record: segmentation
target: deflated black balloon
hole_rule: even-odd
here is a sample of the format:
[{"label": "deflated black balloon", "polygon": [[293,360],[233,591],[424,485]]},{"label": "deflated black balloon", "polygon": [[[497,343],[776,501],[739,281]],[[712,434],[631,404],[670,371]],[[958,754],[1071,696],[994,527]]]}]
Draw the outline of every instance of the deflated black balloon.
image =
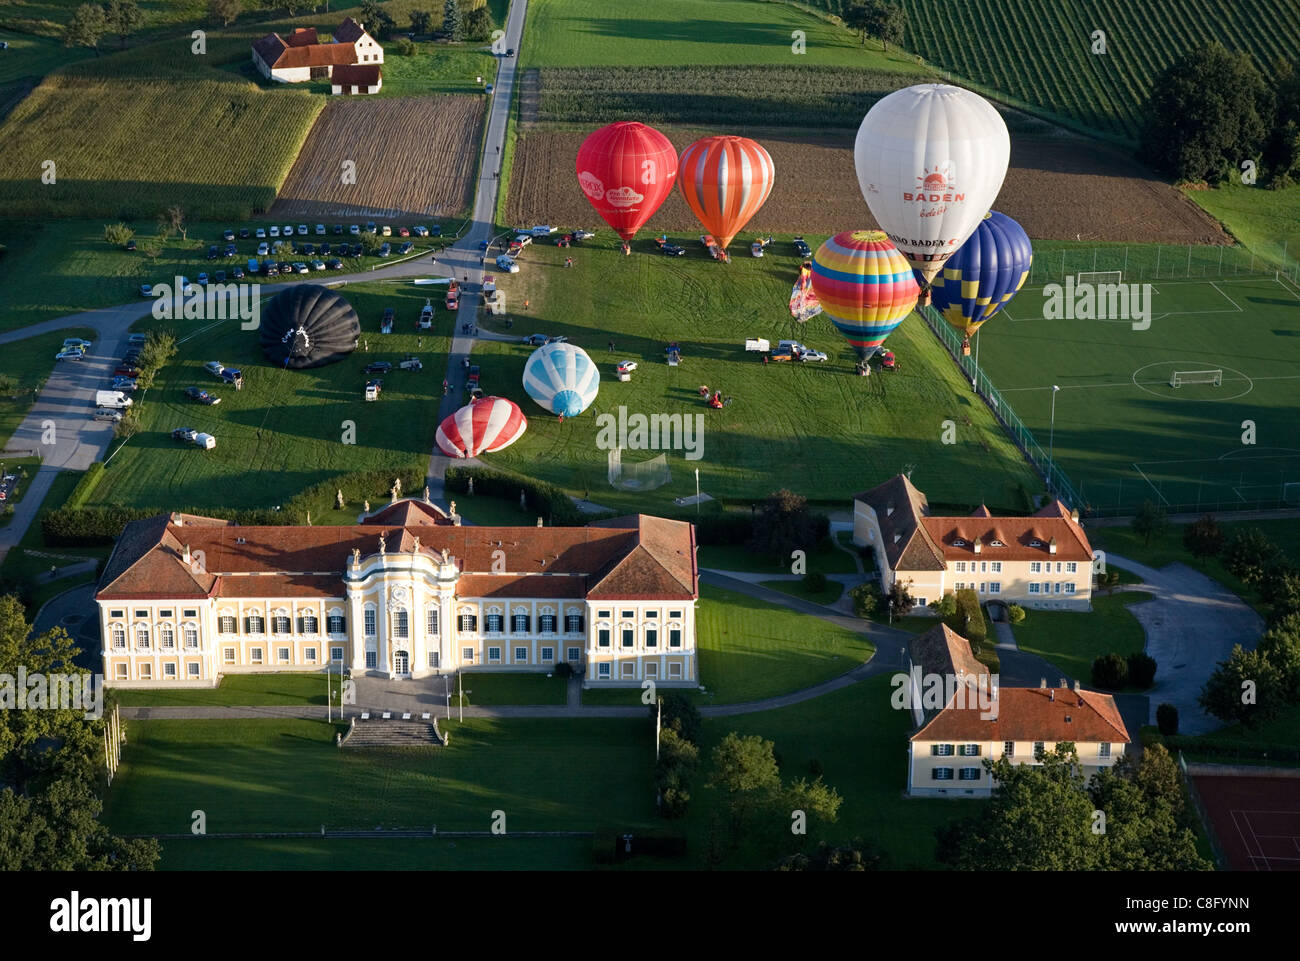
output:
[{"label": "deflated black balloon", "polygon": [[292,287],[276,295],[262,311],[260,324],[262,349],[269,361],[278,366],[299,369],[318,367],[341,360],[356,348],[360,334],[360,323],[356,312],[349,302],[334,290],[316,284],[301,284]]}]

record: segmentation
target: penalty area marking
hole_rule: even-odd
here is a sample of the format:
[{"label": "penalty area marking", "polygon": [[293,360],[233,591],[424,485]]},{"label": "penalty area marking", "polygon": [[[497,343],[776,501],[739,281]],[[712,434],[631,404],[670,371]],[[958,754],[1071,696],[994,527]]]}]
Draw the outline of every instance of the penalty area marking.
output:
[{"label": "penalty area marking", "polygon": [[[1174,396],[1167,393],[1160,393],[1146,386],[1138,380],[1139,375],[1150,368],[1173,365],[1173,369],[1185,368],[1192,362],[1188,361],[1171,360],[1148,364],[1135,370],[1131,376],[1132,384],[1148,394],[1165,399],[1169,399]],[[1226,401],[1244,396],[1252,391],[1254,386],[1254,380],[1239,370],[1219,364],[1217,369],[1221,369],[1226,373],[1230,372],[1238,376],[1233,380],[1242,380],[1246,382],[1246,388],[1238,393],[1220,397],[1208,398],[1196,398],[1200,400],[1211,399],[1218,401]],[[1152,381],[1148,383],[1168,383],[1164,381]]]}]

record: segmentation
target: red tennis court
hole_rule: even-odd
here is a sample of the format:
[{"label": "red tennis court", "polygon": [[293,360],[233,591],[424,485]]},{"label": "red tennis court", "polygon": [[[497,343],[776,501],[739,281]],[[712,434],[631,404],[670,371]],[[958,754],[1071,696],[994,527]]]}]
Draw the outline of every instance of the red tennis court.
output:
[{"label": "red tennis court", "polygon": [[1191,777],[1203,804],[1228,866],[1231,870],[1256,871],[1300,870],[1300,777],[1247,777],[1195,774]]}]

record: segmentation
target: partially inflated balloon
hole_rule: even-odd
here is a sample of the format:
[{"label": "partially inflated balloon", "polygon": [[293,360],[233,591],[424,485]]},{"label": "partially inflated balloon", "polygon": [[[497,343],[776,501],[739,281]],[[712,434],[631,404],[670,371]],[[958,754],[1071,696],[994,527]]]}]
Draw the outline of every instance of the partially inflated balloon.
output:
[{"label": "partially inflated balloon", "polygon": [[1012,299],[1028,277],[1032,262],[1032,248],[1027,234],[1017,222],[1003,214],[991,211],[953,257],[948,260],[932,285],[933,305],[949,324],[963,333],[968,338]]},{"label": "partially inflated balloon", "polygon": [[678,168],[676,151],[667,138],[655,129],[637,122],[618,122],[596,130],[586,138],[577,153],[576,170],[580,187],[593,207],[624,241],[630,241],[636,232],[650,218],[672,191]]},{"label": "partially inflated balloon", "polygon": [[824,312],[865,361],[916,305],[919,289],[910,265],[882,231],[844,231],[827,240],[813,256],[812,285]]},{"label": "partially inflated balloon", "polygon": [[542,346],[530,355],[524,366],[523,385],[527,393],[539,406],[562,417],[575,417],[588,407],[597,396],[600,378],[598,369],[587,353],[573,344],[558,342]]},{"label": "partially inflated balloon", "polygon": [[437,430],[435,439],[440,449],[451,457],[472,458],[482,453],[499,451],[513,444],[527,430],[527,420],[518,406],[508,399],[495,396],[477,399],[444,419]]},{"label": "partially inflated balloon", "polygon": [[978,95],[953,85],[921,84],[896,91],[877,102],[866,115],[858,131],[854,149],[858,182],[872,214],[927,285],[973,231],[994,201],[1002,185],[1009,161],[1010,143],[1006,125],[994,107]]},{"label": "partially inflated balloon", "polygon": [[800,266],[798,278],[792,288],[789,306],[791,315],[796,321],[804,322],[821,313],[822,308],[812,287],[812,265],[809,261]]},{"label": "partially inflated balloon", "polygon": [[762,206],[770,194],[774,183],[774,166],[768,151],[751,139],[734,136],[712,136],[696,141],[685,149],[680,157],[679,186],[686,201],[707,231],[715,236],[723,250]]}]

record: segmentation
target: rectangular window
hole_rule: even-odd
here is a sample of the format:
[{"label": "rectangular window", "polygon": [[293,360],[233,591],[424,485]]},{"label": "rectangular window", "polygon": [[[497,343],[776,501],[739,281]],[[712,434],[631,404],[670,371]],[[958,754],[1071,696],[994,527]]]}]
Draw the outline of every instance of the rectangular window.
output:
[{"label": "rectangular window", "polygon": [[937,780],[949,780],[953,779],[953,769],[949,767],[932,768],[932,779]]},{"label": "rectangular window", "polygon": [[428,666],[432,669],[438,669],[440,666],[440,652],[436,651],[432,651],[428,653]]},{"label": "rectangular window", "polygon": [[261,664],[263,661],[263,649],[260,647],[253,647],[250,652],[250,659],[253,664]]},{"label": "rectangular window", "polygon": [[277,658],[279,663],[288,663],[290,660],[290,647],[279,647],[277,650]]},{"label": "rectangular window", "polygon": [[236,657],[236,649],[232,647],[227,647],[223,649],[223,659],[224,663],[231,664],[235,663]]},{"label": "rectangular window", "polygon": [[1005,741],[1003,744],[1003,754],[1007,757],[1015,757],[1015,741]]},{"label": "rectangular window", "polygon": [[682,614],[681,610],[675,611],[671,611],[670,609],[669,614],[670,619],[677,619],[681,618]]},{"label": "rectangular window", "polygon": [[644,665],[644,677],[650,679],[656,679],[658,676],[658,663],[649,662]]},{"label": "rectangular window", "polygon": [[1001,573],[1002,569],[1002,562],[998,561],[993,561],[995,562],[990,562],[990,571],[993,573]]},{"label": "rectangular window", "polygon": [[600,629],[598,632],[598,646],[606,648],[610,646],[610,629]]},{"label": "rectangular window", "polygon": [[[603,618],[607,618],[611,616],[611,610],[598,610],[598,617]],[[121,616],[120,615],[113,615],[115,616]]]},{"label": "rectangular window", "polygon": [[251,634],[260,634],[264,633],[264,619],[259,615],[249,615],[246,619],[246,633]]},{"label": "rectangular window", "polygon": [[980,573],[987,573],[988,567],[988,563],[983,560],[980,564]]},{"label": "rectangular window", "polygon": [[1076,593],[1076,584],[1073,582],[1066,582],[1065,585],[1064,594],[1071,595]]},{"label": "rectangular window", "polygon": [[487,633],[502,633],[503,629],[503,616],[500,614],[488,614],[485,618],[485,625]]},{"label": "rectangular window", "polygon": [[635,677],[635,664],[629,661],[621,663],[621,678],[626,679],[630,679]]},{"label": "rectangular window", "polygon": [[959,780],[966,781],[977,781],[980,777],[980,769],[976,767],[964,767],[959,770]]},{"label": "rectangular window", "polygon": [[307,663],[316,663],[316,647],[307,647],[305,650],[305,659]]},{"label": "rectangular window", "polygon": [[644,615],[644,619],[649,620],[654,620],[658,619],[658,610],[647,610]]},{"label": "rectangular window", "polygon": [[954,745],[950,744],[932,744],[931,751],[932,756],[951,756],[954,752]]},{"label": "rectangular window", "polygon": [[286,634],[291,633],[290,620],[288,616],[274,616],[272,623],[272,629],[274,634]]},{"label": "rectangular window", "polygon": [[512,632],[518,634],[524,634],[529,632],[529,618],[528,614],[516,613],[512,615]]},{"label": "rectangular window", "polygon": [[377,651],[366,651],[365,656],[365,667],[371,669],[376,668],[377,664]]},{"label": "rectangular window", "polygon": [[152,664],[145,663],[140,665],[140,673],[141,679],[148,680],[152,679]]},{"label": "rectangular window", "polygon": [[183,617],[197,617],[197,609],[187,609],[183,611]]},{"label": "rectangular window", "polygon": [[1030,563],[1030,573],[1042,573],[1042,562],[1035,561]]},{"label": "rectangular window", "polygon": [[327,619],[327,629],[330,634],[342,634],[346,633],[346,623],[344,615],[330,615]]},{"label": "rectangular window", "polygon": [[1028,585],[1028,594],[1036,594],[1040,593],[1040,584],[1037,582],[1030,582]]},{"label": "rectangular window", "polygon": [[196,628],[187,626],[184,630],[185,646],[191,649],[198,647],[198,633]]},{"label": "rectangular window", "polygon": [[573,662],[580,660],[581,653],[579,647],[571,647],[567,649],[567,660]]},{"label": "rectangular window", "polygon": [[1109,758],[1111,754],[1111,746],[1109,742],[1104,742],[1099,745],[1098,756],[1102,758]]},{"label": "rectangular window", "polygon": [[1033,752],[1035,759],[1041,759],[1045,752],[1045,742],[1041,741],[1035,741],[1033,747]]},{"label": "rectangular window", "polygon": [[1000,582],[989,582],[989,594],[998,594],[1001,590],[1001,586]]},{"label": "rectangular window", "polygon": [[1054,593],[1058,594],[1062,593],[1063,585],[1061,582],[1056,582],[1054,586]]},{"label": "rectangular window", "polygon": [[458,619],[458,629],[463,632],[475,632],[477,629],[477,619],[475,615],[471,614],[461,614]]},{"label": "rectangular window", "polygon": [[516,663],[527,662],[529,658],[528,648],[524,647],[515,647],[514,660]]},{"label": "rectangular window", "polygon": [[554,633],[556,629],[556,616],[553,614],[542,614],[539,619],[539,627],[541,633]]},{"label": "rectangular window", "polygon": [[634,646],[634,630],[626,628],[622,632],[622,646],[626,648]]},{"label": "rectangular window", "polygon": [[135,617],[140,618],[147,618],[149,614],[148,610],[143,609],[139,609],[135,611]]},{"label": "rectangular window", "polygon": [[621,617],[625,619],[633,619],[635,616],[635,611],[631,610],[625,610],[621,612]]},{"label": "rectangular window", "polygon": [[682,664],[674,662],[668,665],[668,679],[680,679]]},{"label": "rectangular window", "polygon": [[1077,562],[1065,562],[1065,573],[1077,573]]},{"label": "rectangular window", "polygon": [[147,627],[139,627],[137,630],[137,647],[141,649],[150,649],[150,634]]},{"label": "rectangular window", "polygon": [[967,744],[962,744],[960,752],[961,756],[980,756],[981,751],[979,744],[969,743]]},{"label": "rectangular window", "polygon": [[428,635],[434,635],[438,634],[439,628],[439,614],[438,609],[434,608],[427,609],[426,628]]},{"label": "rectangular window", "polygon": [[314,635],[318,634],[318,618],[313,614],[304,614],[300,619],[299,629],[301,634]]},{"label": "rectangular window", "polygon": [[657,630],[652,628],[647,628],[645,634],[645,647],[650,648],[657,647]]},{"label": "rectangular window", "polygon": [[492,663],[499,663],[501,659],[501,647],[488,647],[488,660]]},{"label": "rectangular window", "polygon": [[550,647],[543,647],[541,650],[541,661],[544,663],[552,663],[554,660],[554,648]]},{"label": "rectangular window", "polygon": [[404,639],[409,638],[409,615],[407,611],[403,610],[398,610],[394,616],[394,624],[395,636],[400,639]]},{"label": "rectangular window", "polygon": [[126,664],[117,664],[115,670],[117,679],[126,679],[128,675],[128,668]]},{"label": "rectangular window", "polygon": [[365,636],[375,636],[377,633],[377,626],[376,611],[372,608],[364,610],[364,632]]},{"label": "rectangular window", "polygon": [[161,643],[161,647],[170,649],[175,647],[174,634],[170,625],[163,625],[160,631]]},{"label": "rectangular window", "polygon": [[113,627],[113,643],[115,648],[126,648],[126,635],[124,629],[120,627]]},{"label": "rectangular window", "polygon": [[472,663],[474,660],[474,655],[475,649],[472,647],[464,647],[462,653],[462,660],[467,663]]},{"label": "rectangular window", "polygon": [[173,615],[173,611],[170,609],[159,609],[159,618],[171,618]]},{"label": "rectangular window", "polygon": [[674,628],[669,630],[669,648],[680,648],[682,644],[682,633],[680,629]]},{"label": "rectangular window", "polygon": [[954,563],[954,573],[965,573],[966,562],[962,561],[959,561]]},{"label": "rectangular window", "polygon": [[988,586],[987,582],[981,582],[979,586],[979,593],[987,593]]},{"label": "rectangular window", "polygon": [[[1062,562],[1057,561],[1056,564],[1056,573],[1062,573]],[[1049,569],[1050,571],[1050,564]]]},{"label": "rectangular window", "polygon": [[170,679],[175,679],[177,675],[176,665],[172,663],[168,663],[164,665],[164,677]]},{"label": "rectangular window", "polygon": [[602,679],[609,679],[611,675],[610,669],[611,665],[608,663],[602,663],[598,665],[598,677]]},{"label": "rectangular window", "polygon": [[120,618],[124,617],[124,610],[110,610],[110,617],[115,618]]},{"label": "rectangular window", "polygon": [[330,647],[330,655],[331,661],[340,662],[343,660],[344,649],[341,647]]},{"label": "rectangular window", "polygon": [[566,615],[565,624],[565,632],[571,634],[583,632],[584,628],[583,619],[581,615],[576,613]]}]

